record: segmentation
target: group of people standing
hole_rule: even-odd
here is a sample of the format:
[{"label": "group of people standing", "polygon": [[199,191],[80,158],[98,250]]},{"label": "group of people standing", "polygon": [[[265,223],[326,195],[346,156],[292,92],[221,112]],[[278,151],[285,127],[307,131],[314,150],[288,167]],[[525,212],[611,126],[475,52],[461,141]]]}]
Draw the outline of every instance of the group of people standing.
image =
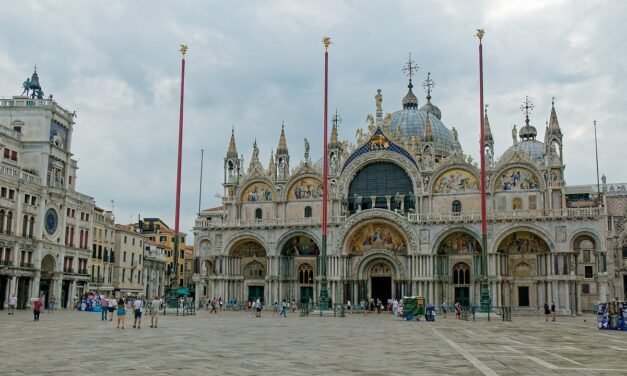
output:
[{"label": "group of people standing", "polygon": [[552,316],[552,320],[550,321],[556,321],[556,307],[554,302],[552,302],[550,308],[547,301],[546,303],[545,301],[544,308],[545,321],[549,322],[549,317]]},{"label": "group of people standing", "polygon": [[[113,314],[116,313],[117,317],[117,329],[124,329],[126,320],[127,310],[132,309],[134,319],[132,328],[141,329],[142,316],[144,312],[144,308],[147,304],[141,299],[137,299],[125,301],[122,297],[118,298],[112,296],[108,297],[103,297],[100,299],[101,315],[101,321],[113,321]],[[157,328],[158,320],[158,314],[163,303],[161,299],[156,295],[148,304],[148,308],[150,309],[151,323],[150,328]]]}]

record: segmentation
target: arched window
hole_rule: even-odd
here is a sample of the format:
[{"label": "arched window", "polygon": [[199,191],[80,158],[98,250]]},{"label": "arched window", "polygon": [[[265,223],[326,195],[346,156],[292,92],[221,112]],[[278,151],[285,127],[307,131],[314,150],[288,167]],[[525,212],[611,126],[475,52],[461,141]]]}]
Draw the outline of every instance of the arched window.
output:
[{"label": "arched window", "polygon": [[13,216],[11,211],[9,211],[7,212],[6,227],[6,233],[10,234],[12,229],[12,218]]},{"label": "arched window", "polygon": [[312,208],[310,206],[306,206],[304,212],[304,214],[305,218],[309,218],[312,217]]},{"label": "arched window", "polygon": [[458,200],[454,200],[452,204],[452,212],[455,213],[460,213],[462,209],[462,206],[460,201]]},{"label": "arched window", "polygon": [[465,285],[470,284],[470,270],[469,266],[465,263],[457,263],[453,268],[453,285]]},{"label": "arched window", "polygon": [[22,236],[25,237],[29,234],[27,232],[28,226],[28,216],[26,215],[23,216],[22,231]]},{"label": "arched window", "polygon": [[255,219],[260,220],[263,218],[263,212],[261,208],[257,208],[255,211]]},{"label": "arched window", "polygon": [[307,264],[303,264],[299,266],[298,274],[299,276],[299,283],[302,284],[313,284],[314,279],[313,278],[313,268],[311,265]]},{"label": "arched window", "polygon": [[30,218],[29,229],[29,236],[32,237],[33,237],[34,231],[34,226],[35,222],[34,217],[32,217]]},{"label": "arched window", "polygon": [[[415,208],[415,201],[413,193],[413,184],[411,179],[405,170],[401,167],[393,163],[385,162],[376,162],[367,165],[357,172],[349,187],[348,198],[348,208],[351,213],[361,210],[373,208],[379,208],[388,209],[388,201],[385,196],[390,196],[395,197],[393,206],[395,210],[401,208],[401,199],[403,203],[402,207],[404,211]],[[374,196],[374,202],[371,201]]]},{"label": "arched window", "polygon": [[4,232],[4,228],[5,228],[4,224],[5,216],[5,212],[4,210],[0,210],[0,233]]}]

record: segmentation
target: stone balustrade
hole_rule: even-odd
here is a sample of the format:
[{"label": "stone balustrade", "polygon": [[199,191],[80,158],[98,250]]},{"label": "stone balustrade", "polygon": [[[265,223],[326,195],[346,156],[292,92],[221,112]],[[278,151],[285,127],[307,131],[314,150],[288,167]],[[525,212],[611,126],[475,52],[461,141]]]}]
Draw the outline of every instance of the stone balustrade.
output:
[{"label": "stone balustrade", "polygon": [[[546,209],[487,212],[489,222],[498,222],[552,220],[573,220],[586,219],[605,215],[605,209],[597,207],[585,208]],[[269,219],[205,220],[196,220],[195,228],[200,229],[204,228],[271,227],[294,226],[302,225],[309,226],[321,225],[321,218],[275,218]],[[409,213],[403,216],[410,222],[419,224],[440,223],[473,223],[482,221],[480,212],[462,212],[460,213]],[[346,220],[345,216],[329,217],[329,224],[340,224]]]}]

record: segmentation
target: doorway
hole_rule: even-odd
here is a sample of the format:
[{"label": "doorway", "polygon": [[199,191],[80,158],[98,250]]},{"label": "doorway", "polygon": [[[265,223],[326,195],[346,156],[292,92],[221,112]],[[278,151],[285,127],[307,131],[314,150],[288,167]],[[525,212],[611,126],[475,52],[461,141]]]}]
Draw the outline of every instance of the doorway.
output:
[{"label": "doorway", "polygon": [[375,299],[380,299],[384,306],[387,305],[388,299],[392,298],[391,297],[392,287],[392,277],[371,277],[371,298]]},{"label": "doorway", "polygon": [[313,302],[315,300],[314,298],[313,291],[313,287],[309,286],[310,287],[305,287],[301,286],[300,289],[300,302],[303,303]]},{"label": "doorway", "polygon": [[10,281],[8,277],[0,276],[0,310],[4,309],[4,304],[5,300],[9,297],[6,296],[8,288],[7,289],[9,282]]},{"label": "doorway", "polygon": [[529,287],[527,286],[519,286],[518,289],[518,306],[521,307],[529,307]]},{"label": "doorway", "polygon": [[459,302],[462,307],[466,307],[470,306],[469,289],[469,287],[455,287],[454,290],[455,302]]},{"label": "doorway", "polygon": [[44,297],[44,309],[48,307],[48,304],[50,297],[49,295],[51,286],[51,280],[49,279],[41,279],[40,282],[39,293],[39,297]]},{"label": "doorway", "polygon": [[264,301],[264,286],[249,286],[248,289],[248,299],[254,301],[258,299],[263,303]]}]

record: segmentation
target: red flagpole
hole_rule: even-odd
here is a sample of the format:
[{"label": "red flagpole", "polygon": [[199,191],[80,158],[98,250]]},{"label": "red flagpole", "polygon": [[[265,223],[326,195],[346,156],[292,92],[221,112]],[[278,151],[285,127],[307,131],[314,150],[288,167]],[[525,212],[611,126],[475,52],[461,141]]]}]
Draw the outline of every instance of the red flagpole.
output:
[{"label": "red flagpole", "polygon": [[181,74],[181,84],[180,107],[179,127],[178,150],[176,197],[175,227],[174,250],[175,283],[172,285],[178,286],[180,276],[178,263],[179,255],[179,231],[180,209],[181,172],[182,156],[183,125],[184,103],[184,89],[185,67],[185,56],[187,49],[187,45],[181,45],[180,51],[182,55]]},{"label": "red flagpole", "polygon": [[324,37],[323,42],[325,49],[325,62],[324,85],[324,113],[323,168],[323,186],[322,209],[322,249],[320,261],[320,271],[322,276],[319,302],[320,306],[320,310],[327,310],[329,301],[327,282],[327,273],[326,269],[327,257],[327,228],[328,206],[328,149],[327,125],[328,119],[328,47],[331,43],[330,37]]},{"label": "red flagpole", "polygon": [[483,85],[483,71],[482,48],[482,40],[484,33],[484,29],[478,29],[476,34],[479,39],[479,62],[480,106],[480,162],[481,166],[480,176],[481,180],[480,184],[481,206],[481,238],[482,242],[481,259],[481,273],[480,296],[481,312],[488,312],[491,308],[491,302],[489,290],[488,271],[488,256],[487,233],[486,195],[485,161],[484,138],[484,108]]}]

